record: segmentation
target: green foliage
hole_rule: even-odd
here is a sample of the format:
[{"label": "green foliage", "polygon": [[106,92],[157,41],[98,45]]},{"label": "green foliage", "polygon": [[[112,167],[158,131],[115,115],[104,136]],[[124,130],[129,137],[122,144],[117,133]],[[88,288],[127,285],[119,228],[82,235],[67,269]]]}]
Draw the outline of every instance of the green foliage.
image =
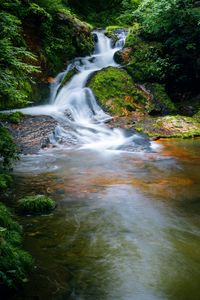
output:
[{"label": "green foliage", "polygon": [[135,14],[141,22],[143,28],[142,35],[145,39],[158,41],[162,43],[164,59],[169,59],[170,65],[165,75],[166,77],[166,81],[170,85],[178,85],[182,91],[186,89],[193,90],[198,89],[200,76],[200,9],[196,5],[195,1],[189,0],[177,0],[171,1],[161,0],[157,1],[149,0],[143,0]]},{"label": "green foliage", "polygon": [[2,164],[4,168],[9,168],[16,159],[18,159],[17,148],[8,130],[4,127],[0,126],[0,157],[2,160]]},{"label": "green foliage", "polygon": [[18,111],[11,113],[0,113],[0,120],[3,121],[8,121],[15,124],[19,124],[19,123],[22,119],[24,115],[23,114],[22,112]]},{"label": "green foliage", "polygon": [[146,42],[136,35],[135,35],[130,31],[127,39],[126,46],[130,47],[131,45],[132,50],[129,62],[126,68],[128,71],[136,81],[143,82],[149,81],[152,82],[156,81],[161,83],[165,79],[166,73],[168,70],[170,62],[168,57],[164,57],[163,52],[163,47],[161,43],[155,42]]},{"label": "green foliage", "polygon": [[29,77],[31,73],[38,71],[38,68],[32,65],[30,62],[35,62],[36,60],[35,56],[30,52],[26,50],[25,42],[21,34],[21,21],[15,16],[9,13],[1,12],[0,15],[0,79],[0,109],[10,108],[23,106],[29,102],[29,96],[31,92],[31,86],[30,84],[32,80]]},{"label": "green foliage", "polygon": [[55,201],[48,197],[44,195],[36,195],[34,196],[28,196],[19,200],[18,203],[18,207],[21,213],[30,214],[39,214],[51,212],[54,208],[55,210],[56,205]]},{"label": "green foliage", "polygon": [[0,192],[1,192],[7,189],[11,183],[12,181],[12,180],[11,176],[10,176],[6,174],[0,174]]},{"label": "green foliage", "polygon": [[122,8],[121,5],[122,0],[103,0],[99,1],[83,0],[82,1],[76,0],[68,0],[68,2],[72,10],[73,10],[94,26],[105,27],[108,25],[117,23],[116,22],[116,17],[120,15],[120,12]]},{"label": "green foliage", "polygon": [[27,275],[29,271],[33,264],[32,257],[26,252],[21,249],[22,233],[22,229],[16,221],[14,221],[13,217],[9,210],[2,204],[0,202],[0,264],[0,283],[10,288],[16,288],[22,283],[27,281]]}]

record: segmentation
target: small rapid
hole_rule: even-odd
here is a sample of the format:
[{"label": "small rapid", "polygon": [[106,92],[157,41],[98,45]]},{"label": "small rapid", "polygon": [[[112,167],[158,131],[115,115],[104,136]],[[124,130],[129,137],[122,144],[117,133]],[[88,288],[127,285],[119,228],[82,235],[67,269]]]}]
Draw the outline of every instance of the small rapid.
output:
[{"label": "small rapid", "polygon": [[[104,112],[97,102],[92,90],[86,87],[87,81],[93,73],[99,71],[104,68],[112,66],[117,68],[120,67],[114,60],[114,53],[123,48],[125,42],[126,34],[123,30],[118,35],[118,40],[113,46],[112,40],[105,35],[102,31],[95,31],[94,34],[96,38],[94,55],[76,58],[67,67],[66,71],[59,73],[55,79],[51,86],[49,105],[44,105],[22,109],[23,113],[34,115],[49,115],[58,121],[58,125],[56,129],[49,138],[51,143],[59,147],[64,147],[73,141],[72,145],[76,145],[78,149],[111,150],[127,150],[136,151],[143,141],[146,148],[150,147],[150,143],[140,135],[135,133],[131,134],[124,130],[116,128],[112,129],[104,124],[113,118],[108,114]],[[75,73],[66,84],[63,83],[67,75],[72,71]]]}]

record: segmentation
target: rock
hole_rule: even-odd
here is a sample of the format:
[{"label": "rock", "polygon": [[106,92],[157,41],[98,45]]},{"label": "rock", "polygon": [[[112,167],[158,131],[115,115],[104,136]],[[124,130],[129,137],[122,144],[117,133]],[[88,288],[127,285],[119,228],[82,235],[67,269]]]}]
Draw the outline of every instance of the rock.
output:
[{"label": "rock", "polygon": [[57,125],[57,123],[52,117],[48,116],[33,116],[25,115],[19,123],[20,124],[14,124],[8,123],[6,124],[12,135],[14,139],[14,141],[18,146],[21,153],[26,154],[37,154],[40,149],[48,146],[49,144],[48,136],[51,134]]},{"label": "rock", "polygon": [[114,56],[115,61],[120,64],[128,63],[129,62],[132,50],[130,47],[127,47],[121,50],[116,52]]},{"label": "rock", "polygon": [[98,37],[97,34],[93,33],[93,38],[95,43],[99,42],[98,41]]},{"label": "rock", "polygon": [[99,102],[104,108],[106,110],[114,116],[128,116],[134,112],[134,111],[138,111],[144,113],[148,113],[154,115],[164,115],[175,111],[175,107],[173,103],[168,96],[165,90],[164,86],[157,83],[145,85],[136,84],[126,70],[121,69],[112,67],[107,68],[95,73],[89,80],[88,85],[93,91]]},{"label": "rock", "polygon": [[188,138],[198,136],[200,136],[200,123],[194,118],[177,115],[176,116],[172,116],[156,117],[146,116],[135,124],[131,126],[138,131],[141,131],[151,137],[175,137]]}]

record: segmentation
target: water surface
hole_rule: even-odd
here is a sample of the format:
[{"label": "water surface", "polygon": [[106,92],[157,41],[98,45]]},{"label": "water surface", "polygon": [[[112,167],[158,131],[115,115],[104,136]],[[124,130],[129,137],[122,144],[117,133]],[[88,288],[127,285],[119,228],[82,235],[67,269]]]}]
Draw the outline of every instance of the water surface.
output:
[{"label": "water surface", "polygon": [[156,151],[142,151],[134,153],[119,152],[73,151],[54,150],[37,157],[33,156],[24,157],[15,170],[16,189],[13,193],[13,201],[20,196],[35,193],[43,193],[48,194],[56,200],[58,204],[57,208],[51,215],[34,217],[27,216],[18,219],[24,225],[25,233],[25,248],[30,251],[35,258],[36,269],[31,276],[28,284],[13,299],[53,299],[58,300],[62,299],[137,300],[155,300],[160,299],[177,300],[200,299],[200,217],[199,186],[200,178],[198,157],[199,153],[200,139],[194,140],[167,140],[156,143],[163,147]]}]

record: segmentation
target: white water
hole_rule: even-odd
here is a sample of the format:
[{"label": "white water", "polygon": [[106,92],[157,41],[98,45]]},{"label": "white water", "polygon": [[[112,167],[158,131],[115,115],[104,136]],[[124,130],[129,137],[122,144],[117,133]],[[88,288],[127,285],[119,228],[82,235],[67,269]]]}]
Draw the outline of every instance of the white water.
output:
[{"label": "white water", "polygon": [[[100,150],[107,150],[126,149],[126,147],[133,147],[141,137],[135,134],[131,136],[127,137],[124,131],[120,129],[110,129],[103,124],[111,118],[107,113],[105,113],[97,103],[93,92],[86,85],[89,76],[93,73],[109,66],[118,67],[113,58],[116,51],[120,50],[124,46],[125,38],[125,33],[122,32],[119,36],[119,39],[114,47],[112,47],[111,39],[105,36],[103,32],[99,32],[95,32],[98,38],[96,45],[94,54],[91,56],[76,59],[67,67],[66,71],[61,73],[56,77],[54,82],[51,87],[50,104],[22,109],[23,113],[34,115],[49,115],[58,121],[58,126],[55,131],[50,137],[50,142],[58,145],[64,145],[73,140],[81,148]],[[61,88],[60,87],[62,80],[73,67],[79,72],[73,76],[69,82]]]}]

